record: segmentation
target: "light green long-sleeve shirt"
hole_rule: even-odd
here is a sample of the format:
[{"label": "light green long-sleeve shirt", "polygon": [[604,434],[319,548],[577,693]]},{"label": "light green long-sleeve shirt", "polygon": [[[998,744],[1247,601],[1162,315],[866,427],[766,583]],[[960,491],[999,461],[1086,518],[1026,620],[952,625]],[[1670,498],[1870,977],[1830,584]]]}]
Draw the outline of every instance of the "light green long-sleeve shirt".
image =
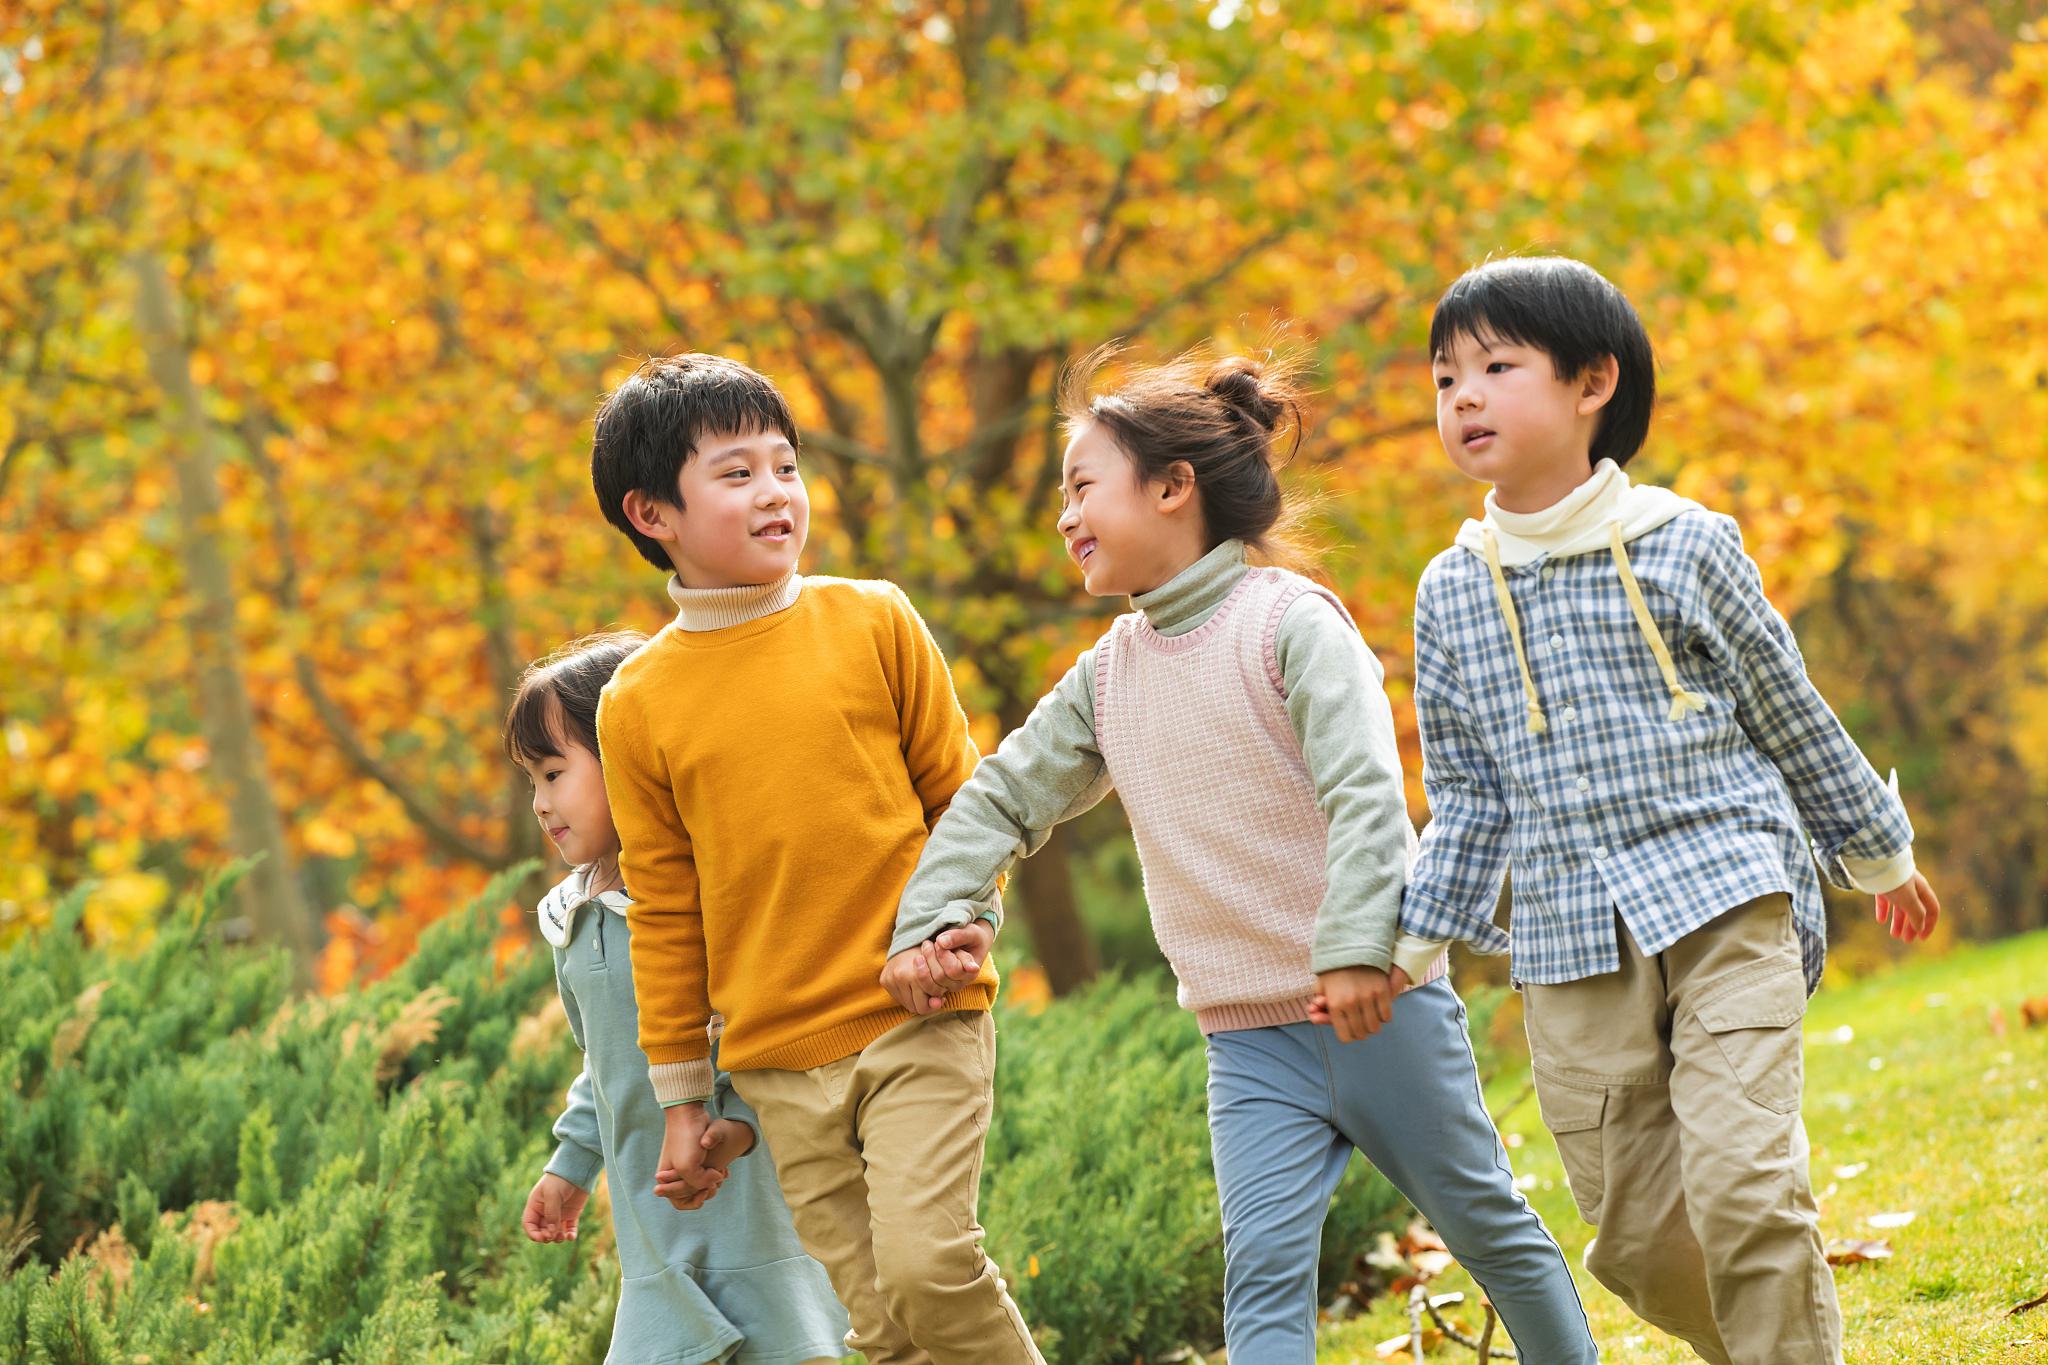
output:
[{"label": "light green long-sleeve shirt", "polygon": [[[1286,610],[1275,639],[1285,707],[1329,827],[1326,894],[1317,917],[1311,964],[1317,973],[1341,967],[1391,965],[1412,839],[1393,721],[1378,662],[1353,626],[1322,596],[1305,593]],[[1042,846],[1052,828],[1097,804],[1112,787],[1095,735],[1095,647],[1091,645],[994,754],[984,757],[935,828],[900,901],[892,955],[985,914],[1003,872]],[[1156,631],[1170,637],[1193,631],[1213,615],[1247,572],[1242,543],[1229,540],[1158,588],[1131,600]],[[1436,945],[1418,946],[1398,959],[1413,978],[1429,966]]]}]

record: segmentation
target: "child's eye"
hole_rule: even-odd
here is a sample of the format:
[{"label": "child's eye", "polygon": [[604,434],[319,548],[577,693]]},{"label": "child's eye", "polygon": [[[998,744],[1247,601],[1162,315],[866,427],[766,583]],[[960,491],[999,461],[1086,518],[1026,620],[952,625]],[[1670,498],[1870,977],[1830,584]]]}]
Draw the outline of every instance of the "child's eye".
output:
[{"label": "child's eye", "polygon": [[1438,375],[1435,380],[1436,386],[1439,390],[1449,388],[1453,381],[1449,375]]},{"label": "child's eye", "polygon": [[1511,367],[1510,362],[1500,361],[1490,362],[1487,368],[1487,373],[1497,373],[1504,372]]},{"label": "child's eye", "polygon": [[544,774],[546,780],[552,782],[559,774],[559,770],[550,770]]},{"label": "child's eye", "polygon": [[797,467],[793,461],[782,466],[780,472],[786,475],[795,474]]}]

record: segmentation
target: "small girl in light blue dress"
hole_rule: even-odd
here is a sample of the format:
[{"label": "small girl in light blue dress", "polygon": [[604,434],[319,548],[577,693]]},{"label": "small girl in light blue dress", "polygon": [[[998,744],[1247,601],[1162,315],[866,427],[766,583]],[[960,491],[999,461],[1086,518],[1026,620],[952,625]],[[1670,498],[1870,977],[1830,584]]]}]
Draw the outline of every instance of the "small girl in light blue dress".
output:
[{"label": "small girl in light blue dress", "polygon": [[505,747],[534,783],[534,814],[572,871],[540,902],[538,924],[552,948],[560,997],[585,1062],[552,1129],[559,1145],[529,1197],[522,1222],[529,1239],[545,1244],[572,1240],[597,1175],[607,1169],[622,1288],[607,1361],[629,1365],[783,1365],[842,1358],[847,1322],[823,1268],[802,1250],[766,1151],[757,1152],[755,1117],[719,1071],[706,1165],[725,1172],[714,1208],[681,1209],[653,1192],[664,1127],[638,1038],[637,1008],[628,954],[627,894],[618,872],[619,845],[606,800],[594,725],[601,688],[644,637],[624,632],[582,640],[526,670],[506,721]]}]

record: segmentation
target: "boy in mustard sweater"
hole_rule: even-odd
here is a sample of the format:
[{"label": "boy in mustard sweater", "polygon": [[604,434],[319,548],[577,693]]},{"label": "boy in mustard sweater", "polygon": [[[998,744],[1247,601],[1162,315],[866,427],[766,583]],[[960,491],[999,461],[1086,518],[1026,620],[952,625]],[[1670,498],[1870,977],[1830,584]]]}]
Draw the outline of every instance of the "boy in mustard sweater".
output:
[{"label": "boy in mustard sweater", "polygon": [[606,787],[622,849],[641,1040],[667,1125],[656,1192],[687,1208],[714,1194],[722,1173],[706,1165],[703,1141],[713,1077],[707,1026],[714,1010],[725,1018],[719,1060],[759,1119],[802,1242],[826,1268],[854,1326],[847,1343],[873,1362],[1043,1362],[994,1264],[985,1256],[975,1207],[994,1073],[993,961],[928,1017],[907,1012],[879,985],[900,896],[930,831],[978,760],[942,654],[906,597],[894,584],[798,575],[810,517],[796,425],[782,395],[766,377],[728,358],[693,354],[648,361],[599,406],[592,452],[592,480],[604,514],[669,581],[678,616],[618,669],[597,716]]}]

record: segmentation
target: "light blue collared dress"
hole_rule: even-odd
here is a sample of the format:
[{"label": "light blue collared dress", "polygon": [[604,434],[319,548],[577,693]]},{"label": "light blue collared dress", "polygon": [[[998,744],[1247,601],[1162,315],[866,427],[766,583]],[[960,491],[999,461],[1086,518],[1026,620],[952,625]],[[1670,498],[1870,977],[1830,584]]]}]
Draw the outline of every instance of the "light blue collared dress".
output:
[{"label": "light blue collared dress", "polygon": [[[847,1320],[822,1266],[802,1250],[764,1144],[737,1160],[716,1196],[700,1210],[682,1213],[652,1192],[665,1127],[638,1040],[637,1008],[628,953],[627,895],[620,890],[589,899],[580,869],[543,898],[537,919],[552,948],[560,997],[585,1061],[553,1130],[560,1144],[545,1169],[587,1190],[606,1169],[623,1285],[607,1361],[625,1365],[784,1365],[843,1357]],[[716,1116],[742,1120],[760,1131],[758,1121],[720,1071],[712,1107]]]}]

